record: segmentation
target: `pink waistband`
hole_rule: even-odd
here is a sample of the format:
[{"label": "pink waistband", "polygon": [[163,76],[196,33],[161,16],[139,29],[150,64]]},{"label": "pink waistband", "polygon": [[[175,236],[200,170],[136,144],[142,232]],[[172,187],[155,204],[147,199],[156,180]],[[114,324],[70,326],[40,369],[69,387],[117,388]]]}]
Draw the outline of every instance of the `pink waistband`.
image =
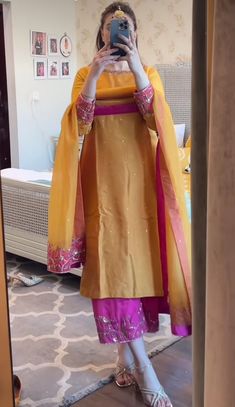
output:
[{"label": "pink waistband", "polygon": [[130,113],[134,113],[139,111],[137,105],[132,103],[127,104],[104,106],[96,106],[95,109],[94,114],[95,116],[104,115],[112,115]]}]

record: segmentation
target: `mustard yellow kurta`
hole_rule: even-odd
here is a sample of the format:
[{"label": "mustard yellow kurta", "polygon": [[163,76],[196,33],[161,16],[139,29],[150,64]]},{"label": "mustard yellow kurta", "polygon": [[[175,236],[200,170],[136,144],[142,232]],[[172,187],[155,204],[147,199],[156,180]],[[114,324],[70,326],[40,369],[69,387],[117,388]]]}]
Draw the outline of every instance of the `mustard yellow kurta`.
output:
[{"label": "mustard yellow kurta", "polygon": [[[86,260],[81,283],[81,294],[93,298],[163,296],[157,217],[156,174],[156,152],[157,136],[155,132],[150,135],[144,119],[139,112],[133,113],[95,116],[91,132],[85,138],[81,159],[81,175],[84,206],[86,242]],[[110,81],[115,86],[126,81],[133,82],[133,77],[131,73],[116,74],[104,73],[105,79]],[[122,103],[134,102],[128,99],[106,101],[109,105]]]}]

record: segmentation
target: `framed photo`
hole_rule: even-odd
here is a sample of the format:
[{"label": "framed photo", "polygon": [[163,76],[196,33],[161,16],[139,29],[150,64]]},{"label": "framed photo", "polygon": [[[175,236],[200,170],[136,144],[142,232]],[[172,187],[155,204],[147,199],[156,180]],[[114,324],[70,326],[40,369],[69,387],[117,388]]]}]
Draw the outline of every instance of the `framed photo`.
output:
[{"label": "framed photo", "polygon": [[46,56],[47,54],[47,34],[44,32],[35,31],[31,31],[31,55],[35,56]]},{"label": "framed photo", "polygon": [[63,78],[70,78],[70,61],[68,60],[61,60],[60,63],[60,77]]},{"label": "framed photo", "polygon": [[34,58],[34,79],[46,79],[47,77],[47,63],[46,59],[38,58]]},{"label": "framed photo", "polygon": [[66,33],[61,37],[60,42],[60,50],[61,54],[65,57],[69,57],[71,55],[72,49],[72,43],[70,38]]},{"label": "framed photo", "polygon": [[57,59],[48,59],[48,65],[47,63],[48,71],[48,78],[52,79],[56,79],[59,78],[59,60]]},{"label": "framed photo", "polygon": [[48,56],[55,56],[59,55],[59,41],[57,36],[49,35],[48,36]]}]

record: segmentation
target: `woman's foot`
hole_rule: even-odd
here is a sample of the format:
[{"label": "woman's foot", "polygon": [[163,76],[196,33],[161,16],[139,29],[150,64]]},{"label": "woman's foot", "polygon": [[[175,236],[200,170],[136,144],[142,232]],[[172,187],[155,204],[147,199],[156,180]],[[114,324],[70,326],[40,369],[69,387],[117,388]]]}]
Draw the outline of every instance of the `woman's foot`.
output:
[{"label": "woman's foot", "polygon": [[118,360],[115,371],[114,372],[114,378],[115,384],[119,387],[128,387],[135,383],[132,373],[134,369],[135,365],[133,356],[128,344],[129,343],[118,344]]},{"label": "woman's foot", "polygon": [[113,374],[114,376],[114,380],[115,384],[119,387],[128,387],[136,383],[132,373],[134,369],[134,363],[131,365],[127,366],[123,366],[119,364],[118,363]]},{"label": "woman's foot", "polygon": [[171,402],[169,398],[166,394],[157,377],[151,362],[150,362],[142,366],[136,367],[133,373],[134,378],[142,395],[144,402],[147,406],[154,407],[173,407]]}]

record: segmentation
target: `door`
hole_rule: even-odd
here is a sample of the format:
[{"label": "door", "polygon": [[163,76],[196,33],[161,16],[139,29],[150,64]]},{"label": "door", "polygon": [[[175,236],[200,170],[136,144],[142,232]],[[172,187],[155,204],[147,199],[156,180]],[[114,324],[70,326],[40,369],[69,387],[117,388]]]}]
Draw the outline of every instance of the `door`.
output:
[{"label": "door", "polygon": [[8,106],[7,85],[6,72],[5,53],[4,34],[3,15],[2,4],[0,4],[0,74],[0,133],[0,169],[11,167],[10,148],[9,120],[8,115]]}]

